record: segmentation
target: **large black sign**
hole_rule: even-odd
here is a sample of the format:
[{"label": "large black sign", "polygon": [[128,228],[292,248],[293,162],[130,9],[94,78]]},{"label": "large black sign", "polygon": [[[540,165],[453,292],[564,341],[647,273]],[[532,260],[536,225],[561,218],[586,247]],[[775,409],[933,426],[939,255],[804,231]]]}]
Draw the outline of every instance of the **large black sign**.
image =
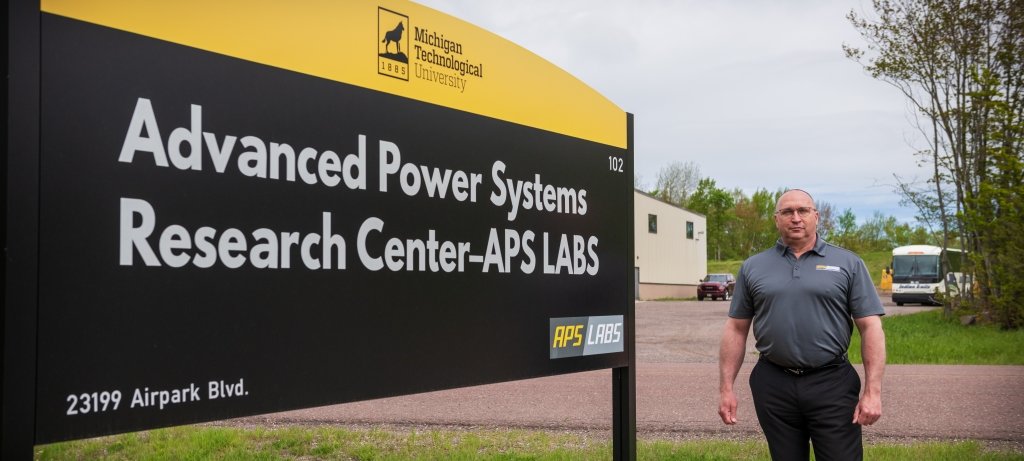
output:
[{"label": "large black sign", "polygon": [[[628,313],[632,298],[632,172],[626,149],[219,54],[43,12],[41,21],[36,443],[447,388],[629,365],[627,344],[632,344]],[[386,30],[390,55],[403,36]]]}]

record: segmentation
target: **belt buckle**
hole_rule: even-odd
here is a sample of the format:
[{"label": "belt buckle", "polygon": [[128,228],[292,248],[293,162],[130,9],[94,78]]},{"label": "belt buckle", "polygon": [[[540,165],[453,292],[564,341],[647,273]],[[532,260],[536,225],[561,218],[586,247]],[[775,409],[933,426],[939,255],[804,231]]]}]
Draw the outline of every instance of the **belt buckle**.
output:
[{"label": "belt buckle", "polygon": [[801,376],[807,373],[808,371],[807,369],[793,368],[784,368],[784,371],[790,374],[797,376]]}]

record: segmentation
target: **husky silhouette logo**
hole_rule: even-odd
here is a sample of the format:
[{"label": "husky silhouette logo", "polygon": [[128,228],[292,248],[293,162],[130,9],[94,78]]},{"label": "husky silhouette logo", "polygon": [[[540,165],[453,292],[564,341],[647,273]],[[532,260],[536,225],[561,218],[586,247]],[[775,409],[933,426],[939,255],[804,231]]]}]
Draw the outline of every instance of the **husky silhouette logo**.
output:
[{"label": "husky silhouette logo", "polygon": [[404,30],[404,24],[400,21],[397,26],[392,30],[385,33],[384,40],[381,41],[385,44],[385,55],[391,54],[387,52],[389,43],[394,42],[397,48],[397,53],[399,57],[403,57],[400,49],[401,41],[402,34]]},{"label": "husky silhouette logo", "polygon": [[383,75],[408,81],[409,77],[408,67],[409,59],[406,53],[409,49],[408,17],[399,13],[378,7],[378,73]]}]

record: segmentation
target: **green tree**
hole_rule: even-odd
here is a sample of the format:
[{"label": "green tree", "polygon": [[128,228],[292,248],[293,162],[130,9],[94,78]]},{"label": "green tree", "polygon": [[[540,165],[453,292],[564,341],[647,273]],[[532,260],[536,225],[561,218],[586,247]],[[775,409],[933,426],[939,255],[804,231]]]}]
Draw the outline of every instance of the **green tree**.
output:
[{"label": "green tree", "polygon": [[852,210],[847,208],[837,219],[832,243],[841,247],[854,251],[859,251],[860,244],[858,240],[856,217]]},{"label": "green tree", "polygon": [[757,190],[751,197],[747,197],[741,190],[735,189],[733,195],[735,219],[728,221],[726,235],[731,238],[726,242],[728,251],[723,251],[724,257],[728,259],[744,259],[771,246],[777,237],[777,233],[774,225],[773,216],[775,203],[781,192],[771,193],[764,189]]},{"label": "green tree", "polygon": [[[771,247],[778,238],[774,217],[775,205],[786,189],[781,188],[771,192],[766,189],[758,189],[749,197],[738,187],[729,192],[719,187],[714,179],[702,178],[688,196],[688,200],[682,206],[704,215],[707,220],[707,240],[711,258],[718,260],[742,260]],[[859,225],[852,209],[847,209],[837,217],[833,204],[818,200],[815,205],[819,213],[818,232],[826,241],[857,251],[885,251],[897,246],[919,243],[934,243],[935,237],[928,229],[899,222],[895,218],[876,211],[871,219]],[[652,195],[659,196],[656,190]]]},{"label": "green tree", "polygon": [[888,247],[887,238],[885,231],[885,223],[887,218],[880,211],[875,211],[869,219],[859,226],[857,230],[857,240],[860,246],[855,250],[859,252],[879,251],[884,250]]},{"label": "green tree", "polygon": [[883,232],[885,236],[884,249],[893,248],[906,245],[914,244],[914,230],[909,224],[903,223],[899,223],[895,218],[890,216],[884,220],[882,224],[883,228]]},{"label": "green tree", "polygon": [[720,261],[724,249],[729,250],[725,243],[731,238],[727,233],[729,222],[735,218],[733,207],[734,203],[732,195],[726,190],[717,187],[715,180],[708,178],[699,180],[697,187],[689,197],[686,207],[696,212],[704,214],[707,220],[708,237],[708,247],[713,253],[715,259]]},{"label": "green tree", "polygon": [[986,253],[971,254],[975,267],[980,267],[985,275],[983,298],[991,302],[997,321],[1008,327],[1024,327],[1024,308],[1020,307],[1024,294],[1024,229],[1024,158],[1021,151],[1021,144],[1024,139],[1024,119],[1021,115],[1019,97],[1015,113],[1012,101],[1008,101],[1002,94],[1003,88],[999,79],[989,71],[976,75],[982,86],[982,90],[972,95],[972,105],[985,107],[989,112],[986,118],[987,124],[978,135],[986,145],[977,147],[985,151],[989,165],[986,177],[978,186],[978,191],[964,206],[963,219],[971,229],[975,229],[980,245],[991,250]]},{"label": "green tree", "polygon": [[1010,328],[1024,327],[1024,304],[1019,302],[1024,278],[1020,261],[1024,245],[1020,207],[1024,198],[1020,189],[1022,174],[1021,122],[1024,117],[1024,3],[1020,0],[873,0],[874,17],[867,18],[852,12],[848,17],[867,43],[866,49],[843,46],[848,56],[862,63],[872,76],[896,87],[921,117],[917,124],[928,147],[918,152],[931,167],[930,190],[899,185],[906,200],[919,206],[923,221],[939,220],[943,247],[958,246],[967,250],[970,256],[968,268],[977,276],[979,298],[971,300],[973,289],[964,292],[968,306]]}]

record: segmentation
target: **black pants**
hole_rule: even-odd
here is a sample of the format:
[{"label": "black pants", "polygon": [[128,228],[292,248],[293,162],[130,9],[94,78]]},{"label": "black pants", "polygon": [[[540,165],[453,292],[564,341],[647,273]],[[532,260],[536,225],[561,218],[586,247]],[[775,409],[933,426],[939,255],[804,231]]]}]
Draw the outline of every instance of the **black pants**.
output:
[{"label": "black pants", "polygon": [[862,460],[863,455],[861,425],[852,423],[854,411],[859,399],[860,379],[852,365],[847,362],[798,376],[787,373],[780,367],[763,359],[758,361],[750,376],[750,385],[758,419],[767,440],[772,459],[776,461],[809,460],[809,440],[813,445],[816,461]]}]

